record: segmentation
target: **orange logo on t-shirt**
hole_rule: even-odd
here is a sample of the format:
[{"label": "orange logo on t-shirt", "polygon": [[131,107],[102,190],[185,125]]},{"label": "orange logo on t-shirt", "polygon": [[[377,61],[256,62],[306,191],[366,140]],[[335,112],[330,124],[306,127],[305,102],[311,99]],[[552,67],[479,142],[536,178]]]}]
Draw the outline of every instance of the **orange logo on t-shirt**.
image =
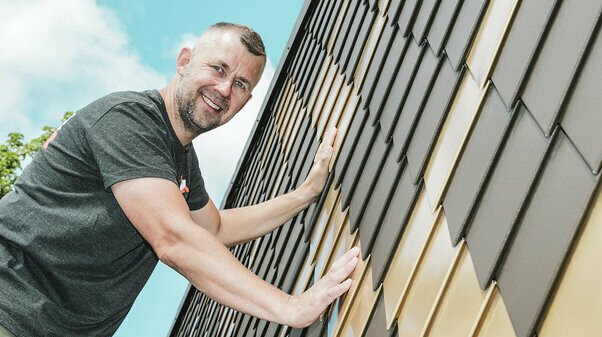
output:
[{"label": "orange logo on t-shirt", "polygon": [[180,178],[180,187],[179,187],[182,194],[187,193],[189,192],[189,188],[186,185],[186,180],[185,178],[184,180],[182,175]]},{"label": "orange logo on t-shirt", "polygon": [[57,135],[59,130],[57,129],[46,141],[43,145],[42,147],[45,149],[47,149],[48,145],[54,140]]},{"label": "orange logo on t-shirt", "polygon": [[43,149],[47,149],[50,143],[54,140],[62,126],[66,124],[71,118],[75,116],[75,114],[72,114],[62,125],[57,128],[54,132],[45,142],[42,146]]}]

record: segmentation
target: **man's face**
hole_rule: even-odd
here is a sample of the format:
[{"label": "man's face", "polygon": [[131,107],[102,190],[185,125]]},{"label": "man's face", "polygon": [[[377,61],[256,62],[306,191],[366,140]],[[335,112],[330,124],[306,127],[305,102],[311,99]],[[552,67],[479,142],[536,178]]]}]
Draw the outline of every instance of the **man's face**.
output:
[{"label": "man's face", "polygon": [[251,54],[241,42],[240,37],[236,32],[226,31],[216,31],[204,35],[196,46],[194,54],[190,56],[187,62],[185,57],[183,64],[179,66],[178,73],[182,76],[176,94],[178,113],[186,129],[195,134],[200,134],[228,122],[246,103],[251,97],[251,92],[260,79],[265,61],[264,57]]}]

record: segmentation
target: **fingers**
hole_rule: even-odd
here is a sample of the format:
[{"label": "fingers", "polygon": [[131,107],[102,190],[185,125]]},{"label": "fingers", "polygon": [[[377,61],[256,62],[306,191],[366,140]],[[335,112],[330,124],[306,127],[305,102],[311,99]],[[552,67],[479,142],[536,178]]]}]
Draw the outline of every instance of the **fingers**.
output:
[{"label": "fingers", "polygon": [[331,288],[327,291],[327,294],[329,298],[329,302],[332,302],[350,289],[352,282],[352,280],[348,278],[343,282]]},{"label": "fingers", "polygon": [[349,251],[335,262],[328,273],[323,277],[323,281],[327,288],[335,287],[348,278],[349,278],[355,269],[359,261],[358,255],[355,249],[352,249]]},{"label": "fingers", "polygon": [[332,272],[331,277],[331,278],[334,282],[335,283],[339,283],[348,278],[355,269],[359,261],[358,257],[353,257],[352,259],[338,269]]},{"label": "fingers", "polygon": [[329,170],[329,163],[334,152],[332,145],[337,134],[336,128],[332,127],[326,134],[315,155],[312,166],[304,183],[308,188],[311,197],[316,198],[320,195],[327,181]]},{"label": "fingers", "polygon": [[322,278],[311,288],[306,292],[301,295],[307,297],[309,293],[315,294],[314,308],[310,311],[318,315],[324,311],[334,300],[349,290],[352,284],[351,278],[349,277],[356,267],[359,260],[359,248],[353,247],[337,260],[333,265],[327,275]]},{"label": "fingers", "polygon": [[335,138],[336,138],[337,130],[335,127],[332,127],[324,136],[316,154],[315,161],[322,160],[326,161],[329,160],[334,151],[333,146]]},{"label": "fingers", "polygon": [[315,156],[314,161],[316,163],[324,162],[324,165],[328,163],[334,151],[333,147],[325,145],[325,146],[318,151]]},{"label": "fingers", "polygon": [[347,263],[352,260],[353,257],[357,257],[358,256],[360,251],[358,247],[353,247],[349,250],[334,262],[331,267],[329,271],[330,272],[336,271],[337,270]]},{"label": "fingers", "polygon": [[327,145],[331,147],[334,143],[335,137],[336,139],[337,129],[334,127],[332,127],[325,135],[323,139],[322,143]]}]

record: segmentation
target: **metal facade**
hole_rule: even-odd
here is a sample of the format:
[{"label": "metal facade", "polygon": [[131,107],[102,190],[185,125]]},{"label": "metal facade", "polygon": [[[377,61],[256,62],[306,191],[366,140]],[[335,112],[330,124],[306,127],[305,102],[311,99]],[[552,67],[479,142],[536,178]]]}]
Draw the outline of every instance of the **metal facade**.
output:
[{"label": "metal facade", "polygon": [[601,0],[408,0],[402,1],[308,0],[304,5],[259,117],[222,206],[228,208],[254,204],[297,188],[308,173],[323,134],[331,125],[338,128],[329,182],[320,200],[272,233],[231,251],[256,274],[287,292],[300,293],[321,277],[337,257],[353,246],[361,247],[362,259],[352,276],[353,288],[326,311],[322,318],[306,329],[292,329],[245,315],[217,304],[193,288],[187,292],[170,336],[308,336],[602,336],[602,290],[599,258],[602,254],[602,197],[599,191],[602,156],[602,69]]}]

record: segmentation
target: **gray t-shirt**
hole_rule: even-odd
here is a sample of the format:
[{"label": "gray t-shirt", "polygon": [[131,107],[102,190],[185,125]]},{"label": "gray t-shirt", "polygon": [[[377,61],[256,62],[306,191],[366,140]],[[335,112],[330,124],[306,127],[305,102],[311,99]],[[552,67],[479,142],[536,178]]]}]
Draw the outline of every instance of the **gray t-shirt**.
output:
[{"label": "gray t-shirt", "polygon": [[141,92],[121,92],[108,95],[81,109],[59,129],[55,136],[24,170],[14,186],[14,190],[0,200],[0,323],[18,336],[110,336],[116,331],[157,263],[157,257],[149,245],[127,219],[110,190],[110,186],[120,181],[142,177],[155,177],[167,179],[178,185],[191,210],[203,208],[208,200],[195,152],[191,144],[185,147],[180,143],[169,121],[164,103],[157,90]]}]

